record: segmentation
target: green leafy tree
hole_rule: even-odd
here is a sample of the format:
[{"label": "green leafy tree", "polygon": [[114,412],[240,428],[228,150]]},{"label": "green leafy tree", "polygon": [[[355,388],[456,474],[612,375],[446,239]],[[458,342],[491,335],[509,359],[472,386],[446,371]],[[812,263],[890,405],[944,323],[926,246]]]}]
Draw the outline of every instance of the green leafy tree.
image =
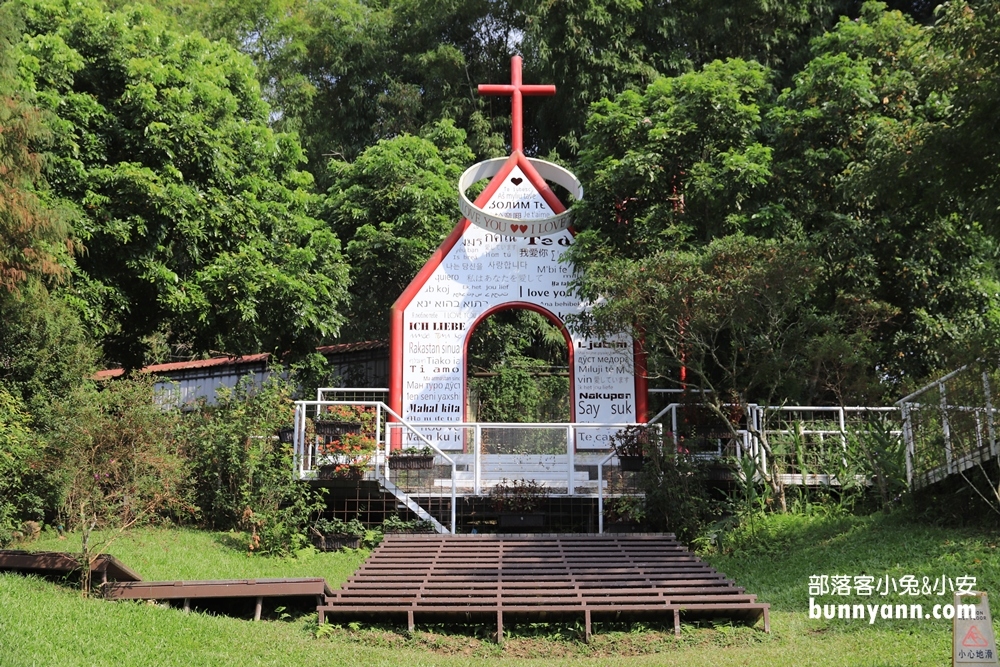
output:
[{"label": "green leafy tree", "polygon": [[32,91],[24,85],[17,73],[20,61],[17,45],[20,40],[21,19],[17,6],[11,3],[0,5],[0,292],[17,292],[27,281],[61,279],[68,276],[71,259],[72,242],[68,239],[68,227],[59,212],[46,201],[42,176],[42,156],[38,151],[38,144],[46,138],[49,132],[40,110],[34,106]]},{"label": "green leafy tree", "polygon": [[346,254],[351,266],[351,292],[350,323],[345,329],[345,336],[361,339],[382,339],[387,338],[391,305],[458,222],[456,182],[475,157],[465,145],[465,133],[445,120],[428,128],[421,137],[405,135],[380,142],[366,150],[353,162],[331,161],[329,167],[332,183],[322,214],[336,234],[346,240]]},{"label": "green leafy tree", "polygon": [[701,71],[655,81],[642,93],[631,91],[593,105],[579,161],[579,173],[585,184],[587,196],[575,206],[577,225],[585,232],[577,237],[576,249],[588,253],[603,247],[628,257],[644,257],[667,248],[703,243],[717,236],[762,225],[755,215],[760,208],[763,190],[771,175],[771,149],[762,143],[762,118],[765,100],[772,93],[767,70],[755,63],[734,60],[709,64]]},{"label": "green leafy tree", "polygon": [[20,50],[40,103],[57,116],[47,175],[54,191],[78,204],[73,227],[87,249],[79,260],[72,293],[88,323],[99,335],[108,358],[133,368],[150,361],[153,337],[193,354],[218,349],[233,353],[307,348],[337,331],[343,319],[338,308],[346,295],[346,268],[340,258],[338,240],[323,224],[309,216],[311,178],[297,169],[304,158],[295,138],[268,129],[268,109],[261,99],[252,65],[229,45],[170,31],[159,16],[140,6],[109,13],[94,1],[72,4],[54,0],[24,0],[27,36]]},{"label": "green leafy tree", "polygon": [[780,72],[791,71],[812,38],[834,22],[836,16],[848,10],[847,3],[819,0],[726,2],[717,0],[683,0],[667,3],[645,3],[634,0],[572,0],[568,2],[545,2],[528,11],[524,49],[532,77],[554,81],[558,87],[556,98],[534,102],[535,126],[541,128],[536,137],[542,153],[556,147],[565,155],[576,155],[585,129],[588,107],[604,98],[612,99],[627,90],[642,91],[658,76],[674,77],[698,70],[716,60],[737,59],[756,62]]},{"label": "green leafy tree", "polygon": [[582,230],[573,252],[585,284],[620,257],[642,265],[646,258],[697,247],[734,233],[769,239],[798,240],[816,254],[817,268],[807,300],[810,309],[829,318],[827,328],[810,337],[807,382],[780,396],[789,400],[879,401],[933,372],[996,345],[998,318],[994,242],[969,208],[972,202],[955,189],[943,200],[948,160],[935,143],[955,121],[948,120],[952,65],[923,28],[879,3],[866,3],[857,20],[845,20],[811,42],[809,58],[779,94],[772,88],[770,73],[758,65],[736,60],[709,64],[700,71],[656,81],[641,94],[632,90],[594,105],[580,153],[580,169],[588,195],[578,206],[577,220]]},{"label": "green leafy tree", "polygon": [[939,150],[942,129],[960,122],[953,114],[949,88],[959,84],[947,76],[951,60],[930,40],[928,31],[879,3],[865,3],[858,21],[841,21],[836,28],[812,43],[812,57],[768,114],[774,129],[775,189],[771,195],[825,254],[827,276],[817,296],[825,308],[840,310],[869,332],[869,378],[877,362],[886,389],[917,380],[970,354],[978,355],[997,333],[994,243],[984,232],[984,220],[972,211],[976,188],[943,196],[960,153]]}]

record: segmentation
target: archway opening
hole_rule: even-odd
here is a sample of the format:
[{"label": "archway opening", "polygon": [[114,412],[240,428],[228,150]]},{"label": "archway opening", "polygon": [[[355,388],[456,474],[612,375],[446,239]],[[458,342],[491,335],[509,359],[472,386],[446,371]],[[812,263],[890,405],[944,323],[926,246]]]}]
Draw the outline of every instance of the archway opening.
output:
[{"label": "archway opening", "polygon": [[564,423],[572,421],[571,396],[572,379],[570,347],[571,341],[565,327],[552,314],[540,309],[517,305],[505,307],[488,313],[475,324],[466,342],[466,421],[495,423]]}]

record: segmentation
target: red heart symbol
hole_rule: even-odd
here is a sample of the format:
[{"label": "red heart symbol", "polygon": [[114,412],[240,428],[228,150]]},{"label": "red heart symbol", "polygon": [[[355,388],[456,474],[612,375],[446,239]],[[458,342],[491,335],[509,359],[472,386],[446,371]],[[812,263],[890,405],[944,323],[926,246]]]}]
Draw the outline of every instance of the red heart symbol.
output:
[{"label": "red heart symbol", "polygon": [[518,177],[514,177],[510,179],[512,183],[516,186],[521,184],[523,181],[523,179]]},{"label": "red heart symbol", "polygon": [[514,225],[513,228],[515,231],[519,231],[523,233],[527,231],[527,225],[521,224],[523,225]]}]

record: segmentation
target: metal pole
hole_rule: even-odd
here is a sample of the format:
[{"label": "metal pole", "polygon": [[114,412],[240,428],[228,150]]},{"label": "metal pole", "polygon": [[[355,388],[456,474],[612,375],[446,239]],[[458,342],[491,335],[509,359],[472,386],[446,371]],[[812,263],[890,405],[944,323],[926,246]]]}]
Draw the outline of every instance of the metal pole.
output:
[{"label": "metal pole", "polygon": [[603,507],[604,503],[603,492],[603,461],[598,461],[598,480],[597,478],[598,485],[598,534],[603,534]]},{"label": "metal pole", "polygon": [[568,464],[568,481],[567,494],[572,496],[575,492],[575,467],[573,429],[573,424],[567,424],[566,429],[567,456]]},{"label": "metal pole", "polygon": [[915,456],[915,448],[911,423],[908,403],[901,403],[901,409],[905,454],[907,484],[908,488],[912,488],[913,483]]},{"label": "metal pole", "polygon": [[995,436],[995,427],[994,416],[991,398],[991,390],[987,371],[983,371],[982,375],[984,390],[985,402],[987,414],[987,426],[988,438],[990,446],[990,456],[997,456],[998,452]]},{"label": "metal pole", "polygon": [[940,399],[940,405],[942,417],[942,428],[944,440],[947,470],[950,474],[956,472],[953,468],[953,452],[950,434],[950,426],[947,411],[947,398],[946,389],[944,383],[939,383]]},{"label": "metal pole", "polygon": [[293,439],[293,454],[297,463],[299,480],[303,478],[303,466],[304,464],[302,452],[302,444],[301,440],[303,433],[303,429],[300,429],[300,415],[302,411],[302,406],[296,405],[295,409]]},{"label": "metal pole", "polygon": [[477,423],[474,430],[474,492],[477,496],[482,495],[481,488],[481,425]]}]

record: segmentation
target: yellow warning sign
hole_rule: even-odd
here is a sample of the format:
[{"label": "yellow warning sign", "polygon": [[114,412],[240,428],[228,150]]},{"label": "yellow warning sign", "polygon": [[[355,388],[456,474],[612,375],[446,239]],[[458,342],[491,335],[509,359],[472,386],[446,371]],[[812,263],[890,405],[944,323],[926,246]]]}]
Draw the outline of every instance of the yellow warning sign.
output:
[{"label": "yellow warning sign", "polygon": [[993,631],[990,611],[987,594],[977,592],[967,595],[955,595],[955,613],[953,624],[953,666],[972,667],[1000,667],[1000,663]]}]

